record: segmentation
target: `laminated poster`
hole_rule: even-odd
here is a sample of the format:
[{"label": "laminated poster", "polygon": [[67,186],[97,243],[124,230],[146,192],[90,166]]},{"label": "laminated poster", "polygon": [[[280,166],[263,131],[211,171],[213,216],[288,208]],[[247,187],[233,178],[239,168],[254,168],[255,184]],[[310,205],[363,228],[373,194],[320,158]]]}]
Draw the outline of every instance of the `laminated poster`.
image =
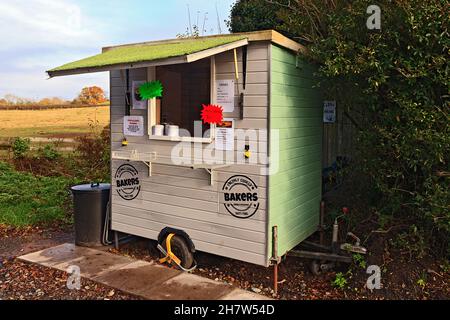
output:
[{"label": "laminated poster", "polygon": [[223,107],[223,112],[233,112],[235,105],[235,80],[216,80],[216,104],[217,104]]},{"label": "laminated poster", "polygon": [[235,141],[234,132],[234,120],[232,119],[224,119],[223,123],[216,126],[215,147],[218,150],[230,151],[234,150],[234,139]]},{"label": "laminated poster", "polygon": [[123,130],[125,136],[144,136],[144,117],[140,116],[125,116],[124,119],[124,126]]}]

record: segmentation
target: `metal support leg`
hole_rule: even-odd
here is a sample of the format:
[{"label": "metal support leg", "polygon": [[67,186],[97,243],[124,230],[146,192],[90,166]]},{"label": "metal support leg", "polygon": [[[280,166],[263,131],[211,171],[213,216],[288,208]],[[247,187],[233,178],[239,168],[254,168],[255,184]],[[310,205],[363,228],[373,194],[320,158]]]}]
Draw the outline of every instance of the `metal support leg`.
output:
[{"label": "metal support leg", "polygon": [[325,207],[325,203],[323,200],[320,205],[320,224],[319,228],[320,236],[320,244],[323,245],[324,245],[324,231],[325,225],[324,225]]},{"label": "metal support leg", "polygon": [[277,262],[274,266],[274,294],[277,295],[278,295],[278,266]]},{"label": "metal support leg", "polygon": [[214,186],[215,176],[215,171],[212,169],[206,169],[205,167],[205,170],[209,173],[210,177],[210,185],[213,186]]},{"label": "metal support leg", "polygon": [[119,240],[118,231],[114,231],[114,246],[116,250],[119,250]]},{"label": "metal support leg", "polygon": [[274,278],[273,276],[274,284],[274,294],[278,296],[278,265],[281,261],[280,257],[278,255],[278,228],[277,226],[273,226],[272,233],[272,262],[274,262]]}]

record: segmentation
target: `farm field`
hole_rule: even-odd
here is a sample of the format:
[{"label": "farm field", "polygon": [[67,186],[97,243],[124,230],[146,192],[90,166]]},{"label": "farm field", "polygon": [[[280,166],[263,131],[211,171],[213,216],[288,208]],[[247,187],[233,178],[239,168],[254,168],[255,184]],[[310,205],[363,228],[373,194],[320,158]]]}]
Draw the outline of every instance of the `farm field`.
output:
[{"label": "farm field", "polygon": [[101,127],[108,125],[110,119],[109,112],[109,106],[100,106],[98,107],[66,108],[62,109],[38,110],[0,110],[0,138],[21,137],[65,138],[73,138],[89,132],[91,123],[97,123]]}]

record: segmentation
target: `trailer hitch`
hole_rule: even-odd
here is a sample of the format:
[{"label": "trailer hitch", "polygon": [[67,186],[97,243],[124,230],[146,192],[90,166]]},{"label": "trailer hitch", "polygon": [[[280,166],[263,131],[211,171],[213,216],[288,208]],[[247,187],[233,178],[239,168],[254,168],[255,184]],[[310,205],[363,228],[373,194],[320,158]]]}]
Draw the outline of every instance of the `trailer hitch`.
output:
[{"label": "trailer hitch", "polygon": [[367,250],[366,248],[361,246],[360,243],[360,238],[351,232],[349,232],[348,231],[347,236],[352,238],[355,240],[355,244],[345,243],[340,246],[341,250],[343,250],[349,252],[363,254],[367,254]]}]

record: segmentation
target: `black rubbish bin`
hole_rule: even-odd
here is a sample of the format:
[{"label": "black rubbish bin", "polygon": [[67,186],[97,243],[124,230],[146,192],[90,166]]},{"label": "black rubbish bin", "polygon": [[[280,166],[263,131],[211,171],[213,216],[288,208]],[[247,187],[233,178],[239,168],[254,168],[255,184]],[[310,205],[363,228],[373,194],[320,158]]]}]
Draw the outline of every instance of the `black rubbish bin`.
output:
[{"label": "black rubbish bin", "polygon": [[103,231],[104,227],[108,204],[110,197],[111,184],[104,184],[96,183],[92,184],[73,186],[71,189],[73,195],[74,205],[75,235],[75,244],[79,246],[92,247],[102,246]]}]

